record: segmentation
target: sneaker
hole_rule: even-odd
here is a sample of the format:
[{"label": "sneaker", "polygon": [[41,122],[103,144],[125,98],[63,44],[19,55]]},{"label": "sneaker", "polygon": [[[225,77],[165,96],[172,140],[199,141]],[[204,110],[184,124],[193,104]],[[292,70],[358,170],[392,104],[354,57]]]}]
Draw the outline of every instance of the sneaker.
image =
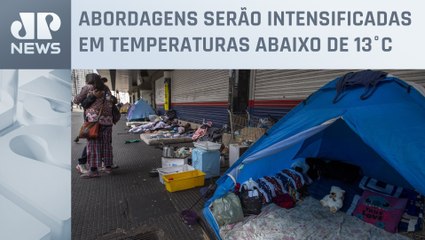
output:
[{"label": "sneaker", "polygon": [[119,168],[119,166],[114,164],[110,167],[113,169],[115,169]]},{"label": "sneaker", "polygon": [[[119,166],[114,164],[112,164],[110,168],[112,169],[116,169],[120,167]],[[102,167],[100,169],[101,172],[104,172],[106,168],[102,162]]]},{"label": "sneaker", "polygon": [[91,178],[95,178],[100,177],[99,173],[96,171],[97,172],[88,171],[88,172],[81,175],[80,178],[87,179]]},{"label": "sneaker", "polygon": [[88,170],[85,164],[77,164],[76,167],[77,171],[81,174],[84,174],[88,172]]},{"label": "sneaker", "polygon": [[112,172],[112,168],[106,168],[106,167],[102,170],[107,174],[111,174]]}]

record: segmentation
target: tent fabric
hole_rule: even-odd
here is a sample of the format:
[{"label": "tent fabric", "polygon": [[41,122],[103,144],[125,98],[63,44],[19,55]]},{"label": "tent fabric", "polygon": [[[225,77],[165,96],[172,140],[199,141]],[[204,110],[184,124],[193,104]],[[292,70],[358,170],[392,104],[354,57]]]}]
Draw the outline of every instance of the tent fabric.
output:
[{"label": "tent fabric", "polygon": [[425,137],[425,98],[420,91],[400,79],[388,76],[378,83],[372,95],[363,100],[359,97],[364,93],[364,88],[360,86],[347,89],[339,97],[339,102],[333,103],[336,93],[336,83],[340,78],[330,82],[311,95],[296,107],[276,124],[238,159],[217,182],[218,187],[213,196],[205,204],[204,214],[207,220],[218,236],[218,226],[208,208],[214,200],[221,197],[234,188],[234,181],[226,175],[230,174],[240,183],[246,181],[251,177],[255,179],[267,175],[273,174],[285,168],[291,167],[292,159],[299,157],[321,157],[343,161],[360,166],[365,174],[392,184],[415,189],[425,195]]},{"label": "tent fabric", "polygon": [[129,108],[127,118],[128,121],[138,121],[148,119],[149,115],[151,115],[155,114],[155,112],[149,103],[142,99],[139,100]]},{"label": "tent fabric", "polygon": [[320,132],[325,128],[327,127],[337,119],[333,119],[331,120],[326,122],[320,125],[299,133],[295,135],[281,141],[259,151],[246,158],[245,157],[244,163],[248,163],[255,160],[277,153],[286,149],[306,138],[315,135],[315,134]]}]

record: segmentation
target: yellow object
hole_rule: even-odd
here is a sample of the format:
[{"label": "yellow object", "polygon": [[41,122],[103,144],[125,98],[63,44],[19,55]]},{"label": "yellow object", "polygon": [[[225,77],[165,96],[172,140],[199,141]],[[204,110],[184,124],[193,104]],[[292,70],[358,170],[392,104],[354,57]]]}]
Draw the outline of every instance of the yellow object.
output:
[{"label": "yellow object", "polygon": [[130,104],[129,103],[125,103],[125,104],[121,106],[120,111],[120,113],[127,113],[130,106]]},{"label": "yellow object", "polygon": [[194,170],[190,171],[178,173],[164,175],[163,178],[167,191],[172,192],[184,190],[204,185],[205,173],[199,170]]},{"label": "yellow object", "polygon": [[167,111],[170,109],[170,104],[169,87],[169,81],[165,81],[164,86],[164,110]]}]

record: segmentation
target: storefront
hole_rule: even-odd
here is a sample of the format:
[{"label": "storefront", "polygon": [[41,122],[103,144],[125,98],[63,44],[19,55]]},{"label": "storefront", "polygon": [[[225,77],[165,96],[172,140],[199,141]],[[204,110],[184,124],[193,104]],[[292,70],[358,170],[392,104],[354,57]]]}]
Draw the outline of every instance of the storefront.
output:
[{"label": "storefront", "polygon": [[[287,113],[294,107],[312,93],[328,82],[353,70],[252,70],[253,79],[249,107],[251,115],[256,116],[266,116],[270,115],[275,118],[279,119]],[[417,83],[425,86],[425,71],[415,70],[383,70],[403,80]]]},{"label": "storefront", "polygon": [[[170,97],[171,95],[171,108],[177,111],[177,115],[179,119],[191,121],[191,122],[202,123],[202,121],[212,121],[215,126],[221,126],[227,122],[228,116],[227,107],[228,109],[229,89],[229,70],[176,70],[171,72]],[[161,87],[161,84],[157,82],[157,86]]]},{"label": "storefront", "polygon": [[[208,120],[212,121],[214,125],[219,126],[228,123],[229,116],[228,109],[236,114],[244,114],[247,109],[252,118],[256,118],[271,116],[279,120],[294,107],[325,84],[353,70],[344,70],[181,70],[165,71],[161,77],[155,80],[155,105],[160,114],[164,113],[167,108],[176,110],[178,118],[192,122],[201,123]],[[403,80],[420,84],[425,86],[425,70],[383,70]]]}]

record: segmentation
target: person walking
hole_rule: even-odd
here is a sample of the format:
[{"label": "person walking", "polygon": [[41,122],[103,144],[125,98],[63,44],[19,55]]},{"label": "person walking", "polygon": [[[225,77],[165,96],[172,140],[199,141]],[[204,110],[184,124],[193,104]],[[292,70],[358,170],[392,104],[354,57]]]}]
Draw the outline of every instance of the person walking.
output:
[{"label": "person walking", "polygon": [[[105,77],[101,77],[101,79],[105,85],[106,91],[110,93],[111,93],[111,101],[113,105],[116,105],[117,103],[117,99],[116,97],[112,95],[112,93],[107,85],[108,79]],[[111,167],[113,169],[115,169],[119,167],[118,165],[114,164],[112,164]],[[101,171],[105,171],[105,163],[102,163],[102,166]],[[112,135],[110,140],[111,142],[112,145]],[[116,122],[113,122],[113,124],[116,124]]]},{"label": "person walking", "polygon": [[[74,98],[73,103],[76,104],[81,108],[82,102],[86,100],[88,95],[91,88],[90,86],[94,84],[94,80],[99,77],[99,75],[94,73],[90,73],[85,76],[85,81],[86,85],[82,87],[82,88],[79,94]],[[83,150],[82,154],[80,158],[78,158],[78,163],[76,166],[77,171],[82,174],[87,173],[88,171],[86,164],[87,164],[87,156],[86,145]],[[86,108],[83,108],[83,121],[87,121],[86,120],[85,114]],[[74,140],[74,142],[78,143],[79,141],[79,137],[77,134],[77,136]]]},{"label": "person walking", "polygon": [[[100,77],[98,74],[94,73],[91,73],[86,75],[85,86],[83,86],[79,94],[77,94],[77,95],[72,102],[72,104],[77,104],[80,108],[81,109],[83,101],[87,98],[90,87],[89,86],[93,84],[95,78]],[[77,134],[77,136],[74,140],[75,144],[79,142],[79,137]],[[84,120],[85,122],[85,113],[84,115],[83,113]],[[83,109],[84,113],[86,109],[84,107]]]},{"label": "person walking", "polygon": [[85,112],[85,120],[89,122],[100,122],[99,136],[95,139],[87,139],[87,162],[90,168],[88,172],[82,174],[80,178],[91,178],[100,176],[98,170],[102,165],[103,160],[105,168],[104,172],[108,174],[112,173],[113,157],[111,140],[112,142],[112,127],[113,123],[112,110],[112,102],[111,93],[104,83],[100,76],[96,74],[93,85],[89,85],[86,91],[75,98],[74,102],[80,102],[90,94],[96,96],[96,100]]}]

